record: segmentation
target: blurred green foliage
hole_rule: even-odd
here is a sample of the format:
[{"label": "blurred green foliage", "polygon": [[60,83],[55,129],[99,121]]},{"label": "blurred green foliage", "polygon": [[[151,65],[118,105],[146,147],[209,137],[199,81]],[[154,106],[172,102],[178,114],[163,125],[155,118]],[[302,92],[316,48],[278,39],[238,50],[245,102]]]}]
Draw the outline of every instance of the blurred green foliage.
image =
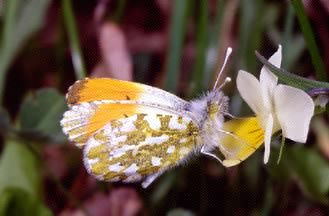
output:
[{"label": "blurred green foliage", "polygon": [[23,190],[15,187],[16,188],[9,188],[9,187],[1,193],[0,204],[0,215],[3,216],[28,216],[32,215],[39,216],[51,216],[52,214],[50,210],[44,206],[42,202],[34,197]]},{"label": "blurred green foliage", "polygon": [[0,215],[6,216],[9,215],[52,215],[50,211],[44,205],[42,202],[42,182],[40,168],[40,162],[26,145],[26,143],[10,139],[7,139],[4,144],[4,149],[1,156],[0,163]]},{"label": "blurred green foliage", "polygon": [[323,158],[319,153],[319,152],[313,149],[308,149],[302,146],[292,147],[288,146],[284,151],[284,156],[278,166],[274,159],[271,162],[268,170],[271,176],[278,181],[288,182],[297,179],[300,186],[308,197],[316,201],[320,202],[324,204],[328,204],[329,199],[328,195],[329,191],[329,165],[328,161]]},{"label": "blurred green foliage", "polygon": [[0,48],[0,102],[2,102],[5,82],[5,75],[13,59],[18,52],[30,36],[34,33],[41,27],[44,16],[50,2],[50,0],[28,0],[24,1],[14,0],[4,1],[3,6],[3,22]]},{"label": "blurred green foliage", "polygon": [[[22,132],[26,134],[31,133],[35,136],[39,136],[40,138],[44,138],[54,143],[64,143],[66,139],[62,132],[59,122],[61,119],[64,112],[67,108],[65,103],[64,98],[57,90],[48,88],[50,89],[42,89],[38,91],[34,94],[27,95],[21,106],[21,110],[18,116],[18,121],[19,127]],[[50,121],[53,124],[49,124]]]}]

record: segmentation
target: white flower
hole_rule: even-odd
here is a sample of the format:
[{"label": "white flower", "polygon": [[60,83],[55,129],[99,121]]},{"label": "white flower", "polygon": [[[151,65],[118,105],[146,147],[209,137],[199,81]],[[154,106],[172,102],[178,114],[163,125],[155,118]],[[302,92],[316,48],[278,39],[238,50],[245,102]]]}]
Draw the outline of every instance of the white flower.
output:
[{"label": "white flower", "polygon": [[[286,85],[278,84],[278,78],[264,66],[263,67],[260,73],[260,77],[259,81],[251,74],[245,71],[240,70],[237,77],[237,87],[241,96],[254,112],[259,120],[262,127],[265,132],[264,142],[265,146],[264,163],[267,163],[270,155],[270,144],[272,135],[281,129],[283,136],[297,142],[304,143],[306,142],[308,132],[311,118],[314,112],[314,103],[311,97],[302,90]],[[282,55],[281,52],[281,46],[279,46],[277,52],[272,55],[268,61],[280,69]]]}]

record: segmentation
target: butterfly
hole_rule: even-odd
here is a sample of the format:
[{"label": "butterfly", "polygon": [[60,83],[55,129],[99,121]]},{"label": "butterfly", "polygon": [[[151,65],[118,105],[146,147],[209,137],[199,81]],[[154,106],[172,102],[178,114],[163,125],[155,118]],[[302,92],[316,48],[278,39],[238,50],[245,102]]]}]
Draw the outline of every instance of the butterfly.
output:
[{"label": "butterfly", "polygon": [[[238,164],[254,152],[264,142],[264,132],[255,117],[249,118],[235,118],[228,113],[228,98],[221,90],[225,83],[230,82],[229,77],[221,86],[217,87],[218,79],[224,68],[231,50],[228,49],[224,63],[213,90],[208,92],[201,97],[190,101],[183,100],[175,95],[158,88],[138,83],[107,78],[99,78],[79,80],[69,88],[66,98],[69,110],[64,113],[63,118],[60,122],[64,132],[72,142],[83,149],[83,160],[88,173],[103,181],[141,182],[144,189],[148,186],[164,172],[187,161],[191,157],[201,154],[213,157],[227,167],[233,166]],[[214,152],[219,150],[222,159]],[[225,121],[228,117],[231,120]]]}]

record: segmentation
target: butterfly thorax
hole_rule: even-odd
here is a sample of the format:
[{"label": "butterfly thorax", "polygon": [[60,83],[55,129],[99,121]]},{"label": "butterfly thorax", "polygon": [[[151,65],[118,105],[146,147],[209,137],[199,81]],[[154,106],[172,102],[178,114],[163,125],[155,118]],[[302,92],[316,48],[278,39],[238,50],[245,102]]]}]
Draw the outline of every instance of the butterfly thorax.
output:
[{"label": "butterfly thorax", "polygon": [[195,114],[197,118],[201,137],[200,141],[199,146],[204,146],[207,150],[211,151],[218,146],[223,135],[222,130],[224,119],[224,113],[227,113],[228,109],[228,97],[224,96],[225,95],[221,92],[217,90],[209,92],[203,96],[198,99],[191,101],[191,112]]}]

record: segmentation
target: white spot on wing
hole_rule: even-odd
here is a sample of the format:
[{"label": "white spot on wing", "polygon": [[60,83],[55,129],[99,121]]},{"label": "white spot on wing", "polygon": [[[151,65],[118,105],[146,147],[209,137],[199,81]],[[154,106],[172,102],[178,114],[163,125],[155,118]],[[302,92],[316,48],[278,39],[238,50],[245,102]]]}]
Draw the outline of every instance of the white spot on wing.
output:
[{"label": "white spot on wing", "polygon": [[98,146],[102,144],[98,141],[94,139],[96,138],[92,137],[88,139],[85,149],[86,152],[89,152],[90,149]]},{"label": "white spot on wing", "polygon": [[169,140],[169,136],[164,134],[163,135],[156,137],[148,137],[144,140],[146,141],[141,142],[140,145],[147,145],[160,144]]},{"label": "white spot on wing", "polygon": [[111,140],[111,145],[116,145],[120,143],[121,142],[125,142],[127,140],[127,136],[125,135],[121,136],[116,137],[118,136],[113,136]]},{"label": "white spot on wing", "polygon": [[160,121],[156,116],[157,115],[149,115],[151,114],[147,115],[144,118],[144,120],[146,120],[151,128],[151,129],[155,130],[159,130],[161,126],[161,122]]},{"label": "white spot on wing", "polygon": [[99,160],[99,158],[91,159],[87,158],[89,164],[92,165],[98,162]]},{"label": "white spot on wing", "polygon": [[186,125],[187,123],[186,118],[183,118],[182,124],[178,122],[178,116],[173,116],[170,120],[168,126],[170,129],[185,130],[187,128]]},{"label": "white spot on wing", "polygon": [[111,128],[111,124],[106,124],[103,128],[103,130],[104,134],[109,136],[112,135],[113,131],[112,126]]},{"label": "white spot on wing", "polygon": [[69,135],[69,139],[72,141],[73,141],[77,138],[85,134],[86,133],[77,133],[79,134]]},{"label": "white spot on wing", "polygon": [[120,148],[114,150],[110,152],[110,156],[111,156],[115,158],[121,157],[121,156],[127,152],[127,151],[136,149],[136,146],[134,145],[125,145]]},{"label": "white spot on wing", "polygon": [[171,145],[173,146],[169,146],[167,150],[167,153],[170,154],[174,152],[175,150],[175,146]]},{"label": "white spot on wing", "polygon": [[130,176],[136,174],[136,173],[139,168],[136,164],[137,163],[133,163],[133,164],[129,166],[129,167],[124,170],[124,172],[126,176]]},{"label": "white spot on wing", "polygon": [[153,166],[160,166],[161,164],[161,158],[157,157],[152,157],[151,161]]},{"label": "white spot on wing", "polygon": [[134,124],[135,123],[137,119],[137,115],[135,115],[131,116],[132,117],[122,119],[121,121],[123,124],[119,129],[118,127],[119,131],[124,132],[128,132],[135,131],[136,129],[136,128]]},{"label": "white spot on wing", "polygon": [[125,180],[122,181],[125,182],[136,182],[141,180],[142,178],[143,177],[139,174],[134,174],[136,175],[132,175],[128,176]]},{"label": "white spot on wing", "polygon": [[119,131],[124,132],[131,132],[136,130],[136,129],[135,125],[131,122],[124,124],[123,126],[119,128]]},{"label": "white spot on wing", "polygon": [[121,171],[124,167],[120,165],[120,162],[117,163],[109,166],[109,171],[116,172],[120,172],[120,169]]}]

